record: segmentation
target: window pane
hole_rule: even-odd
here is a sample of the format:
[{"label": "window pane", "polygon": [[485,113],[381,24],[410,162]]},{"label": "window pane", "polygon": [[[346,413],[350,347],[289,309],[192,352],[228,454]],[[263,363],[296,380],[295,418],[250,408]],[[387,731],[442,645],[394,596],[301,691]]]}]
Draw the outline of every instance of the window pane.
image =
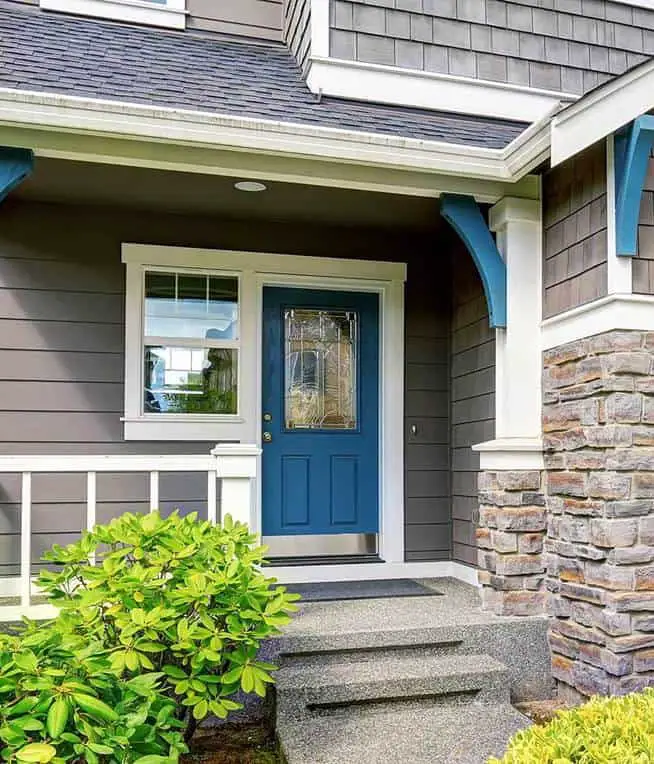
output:
[{"label": "window pane", "polygon": [[286,426],[290,429],[307,428],[356,429],[356,365],[358,318],[354,312],[305,309],[287,309],[285,313],[285,320]]},{"label": "window pane", "polygon": [[201,275],[146,272],[145,281],[145,336],[156,337],[176,337],[192,339],[233,340],[238,338],[238,279],[234,277],[217,277]]},{"label": "window pane", "polygon": [[213,348],[195,349],[166,346],[146,346],[144,354],[144,410],[145,414],[160,413],[188,413],[237,414],[237,381],[238,351],[234,349]]}]

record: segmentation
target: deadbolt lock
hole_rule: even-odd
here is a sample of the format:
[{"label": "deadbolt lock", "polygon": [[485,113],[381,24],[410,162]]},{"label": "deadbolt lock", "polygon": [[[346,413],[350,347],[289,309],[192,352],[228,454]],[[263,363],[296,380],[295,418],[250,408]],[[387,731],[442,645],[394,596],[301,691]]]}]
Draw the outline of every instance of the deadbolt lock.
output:
[{"label": "deadbolt lock", "polygon": [[263,416],[263,421],[266,422],[271,422],[272,420],[272,415],[269,413],[264,413]]},{"label": "deadbolt lock", "polygon": [[267,432],[263,432],[263,441],[264,443],[268,443],[272,441],[272,434],[273,433],[265,431]]}]

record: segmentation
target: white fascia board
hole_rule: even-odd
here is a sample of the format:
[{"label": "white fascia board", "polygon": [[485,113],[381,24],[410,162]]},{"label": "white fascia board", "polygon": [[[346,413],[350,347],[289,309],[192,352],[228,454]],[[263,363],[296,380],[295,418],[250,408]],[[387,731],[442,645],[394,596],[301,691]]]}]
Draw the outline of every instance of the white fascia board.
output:
[{"label": "white fascia board", "polygon": [[[547,131],[543,122],[533,126],[502,150],[325,127],[218,114],[56,94],[0,88],[0,143],[34,148],[36,155],[132,165],[138,162],[131,157],[137,142],[152,145],[151,155],[180,150],[183,156],[170,163],[153,159],[146,166],[221,174],[220,163],[195,168],[189,158],[194,150],[221,151],[230,156],[222,174],[238,174],[236,157],[260,157],[257,163],[263,165],[262,156],[320,161],[340,167],[352,176],[358,167],[373,168],[377,171],[410,171],[421,174],[423,183],[399,192],[435,196],[441,193],[473,193],[481,201],[495,201],[506,193],[504,185],[519,182],[547,153]],[[77,136],[111,146],[112,152],[85,155],[78,147],[82,142]],[[470,190],[456,186],[463,178],[494,182],[494,188]],[[320,182],[313,171],[306,177],[292,178],[285,172],[269,178],[297,182]],[[439,174],[455,182],[430,190],[425,180]],[[29,135],[38,136],[42,145],[31,143]],[[252,177],[262,174],[259,165]]]},{"label": "white fascia board", "polygon": [[577,102],[567,107],[552,119],[551,155],[552,166],[556,166],[614,132],[654,107],[654,58],[592,91]]},{"label": "white fascia board", "polygon": [[564,345],[570,342],[615,330],[654,331],[654,296],[631,294],[616,294],[607,296],[542,321],[542,349],[546,350]]},{"label": "white fascia board", "polygon": [[442,111],[530,122],[536,121],[562,101],[574,101],[578,97],[565,93],[529,88],[521,86],[389,66],[312,56],[307,77],[307,83],[312,92],[324,95],[420,108],[435,109]]}]

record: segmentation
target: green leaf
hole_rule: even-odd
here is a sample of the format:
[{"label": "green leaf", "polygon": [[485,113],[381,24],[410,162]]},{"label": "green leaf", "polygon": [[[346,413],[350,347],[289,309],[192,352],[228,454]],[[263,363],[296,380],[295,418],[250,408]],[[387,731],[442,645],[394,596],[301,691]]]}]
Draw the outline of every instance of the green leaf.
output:
[{"label": "green leaf", "polygon": [[183,670],[176,666],[172,665],[167,665],[163,667],[163,672],[169,677],[176,679],[187,679],[187,674]]},{"label": "green leaf", "polygon": [[255,676],[253,670],[250,666],[245,666],[242,671],[241,678],[241,686],[244,692],[248,693],[252,692],[255,686]]},{"label": "green leaf", "polygon": [[90,742],[87,744],[87,748],[94,752],[93,753],[110,755],[114,753],[114,749],[108,746],[96,743]]},{"label": "green leaf", "polygon": [[208,704],[206,700],[202,700],[194,706],[193,711],[193,717],[199,721],[205,718],[208,712]]},{"label": "green leaf", "polygon": [[55,739],[59,738],[64,731],[68,721],[70,708],[67,700],[63,697],[58,697],[50,707],[47,717],[46,729],[50,738]]},{"label": "green leaf", "polygon": [[19,762],[27,762],[37,764],[46,764],[54,759],[58,751],[51,745],[44,743],[31,743],[16,752],[16,757]]},{"label": "green leaf", "polygon": [[172,760],[168,757],[157,755],[147,755],[142,757],[141,757],[134,761],[133,764],[170,764]]}]

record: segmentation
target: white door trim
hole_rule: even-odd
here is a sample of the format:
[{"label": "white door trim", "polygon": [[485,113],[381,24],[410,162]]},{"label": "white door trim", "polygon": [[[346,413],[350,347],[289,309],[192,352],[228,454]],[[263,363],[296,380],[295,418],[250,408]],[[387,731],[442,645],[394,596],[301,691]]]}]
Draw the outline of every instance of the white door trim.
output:
[{"label": "white door trim", "polygon": [[[387,281],[375,281],[356,278],[297,275],[256,273],[257,299],[256,314],[258,318],[256,350],[256,372],[254,376],[257,381],[256,410],[255,420],[258,424],[255,441],[261,448],[262,396],[262,366],[263,336],[262,315],[264,286],[320,289],[377,293],[380,300],[380,355],[379,378],[380,385],[379,452],[379,509],[380,515],[379,554],[386,564],[404,563],[404,375],[396,372],[404,367],[404,278]],[[256,532],[260,533],[262,526],[262,510],[261,479],[257,485],[256,508]],[[341,260],[340,271],[346,271],[348,263],[359,265],[359,261]]]}]

